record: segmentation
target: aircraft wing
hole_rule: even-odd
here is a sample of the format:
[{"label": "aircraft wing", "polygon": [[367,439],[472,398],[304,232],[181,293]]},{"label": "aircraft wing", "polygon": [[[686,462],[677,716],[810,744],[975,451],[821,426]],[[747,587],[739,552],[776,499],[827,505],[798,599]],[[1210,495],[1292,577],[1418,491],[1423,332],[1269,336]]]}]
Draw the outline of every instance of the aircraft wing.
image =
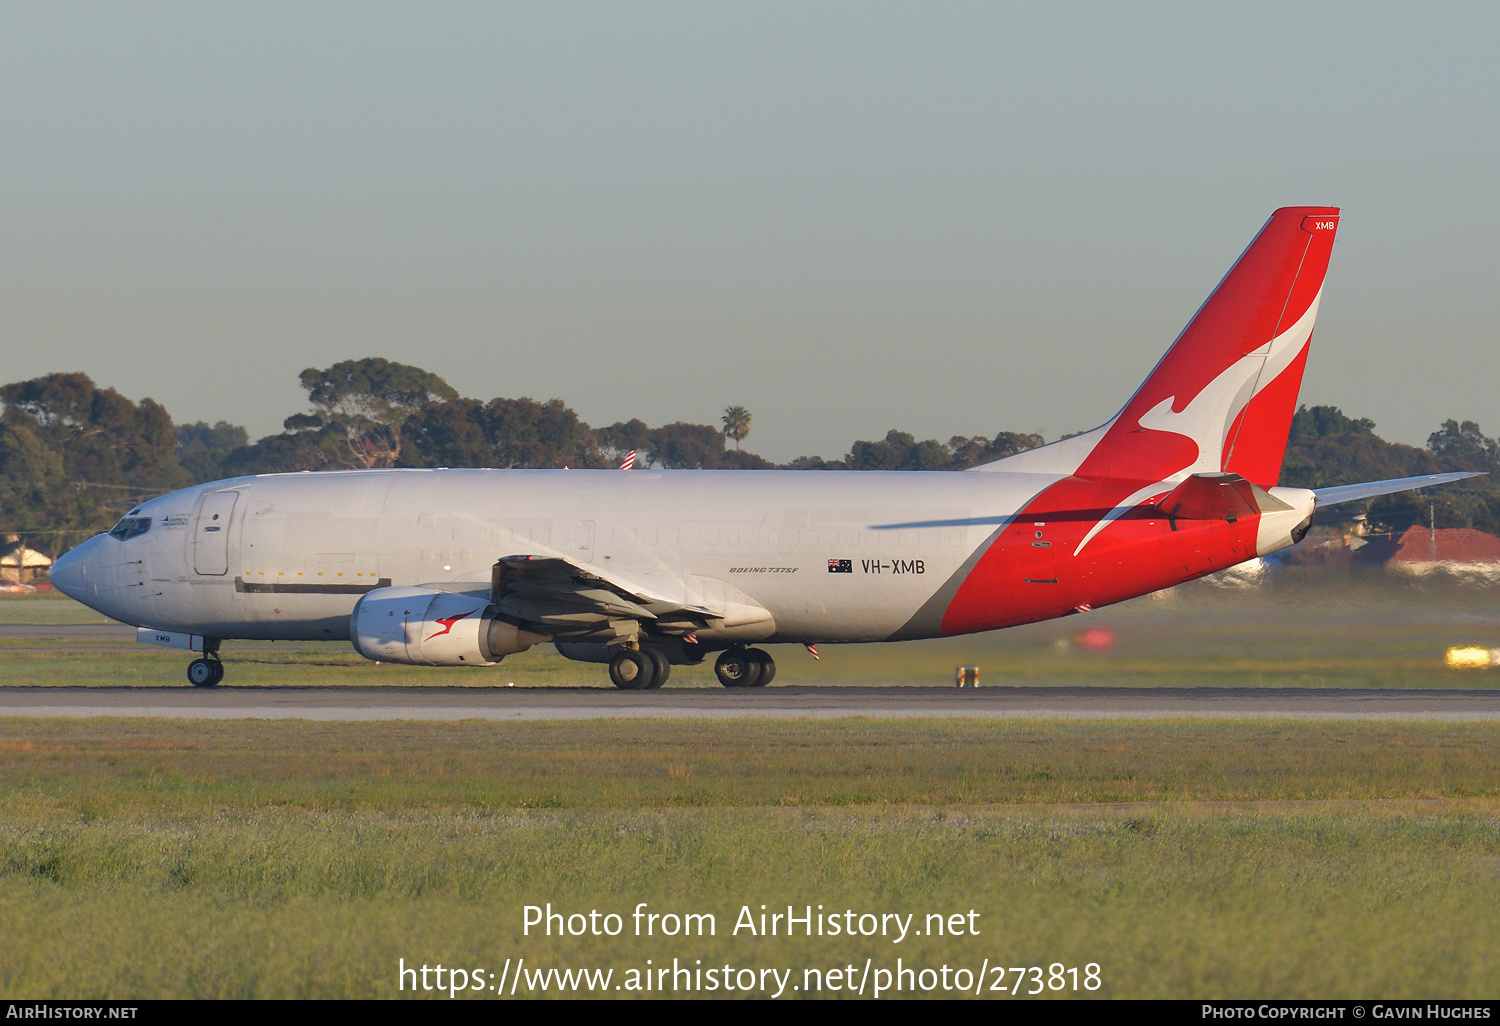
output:
[{"label": "aircraft wing", "polygon": [[1314,490],[1317,508],[1408,490],[1414,490],[1444,484],[1477,476],[1484,476],[1483,472],[1450,472],[1446,473],[1330,487]]},{"label": "aircraft wing", "polygon": [[610,625],[627,621],[648,622],[662,632],[687,634],[710,625],[731,626],[771,619],[770,613],[758,603],[724,583],[682,574],[650,584],[620,572],[581,564],[560,556],[514,555],[499,559],[492,570],[491,600],[503,614],[553,635],[574,638],[610,636],[619,632]]}]

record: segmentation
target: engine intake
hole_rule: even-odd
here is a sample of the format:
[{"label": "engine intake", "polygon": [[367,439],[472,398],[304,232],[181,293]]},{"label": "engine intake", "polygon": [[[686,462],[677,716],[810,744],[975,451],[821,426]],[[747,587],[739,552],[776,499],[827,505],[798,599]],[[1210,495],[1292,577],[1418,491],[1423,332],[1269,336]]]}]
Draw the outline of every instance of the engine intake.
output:
[{"label": "engine intake", "polygon": [[500,662],[504,656],[521,652],[550,638],[522,630],[493,616],[487,598],[415,587],[390,587],[372,590],[360,598],[351,615],[351,640],[357,652],[371,660],[411,665],[486,666]]}]

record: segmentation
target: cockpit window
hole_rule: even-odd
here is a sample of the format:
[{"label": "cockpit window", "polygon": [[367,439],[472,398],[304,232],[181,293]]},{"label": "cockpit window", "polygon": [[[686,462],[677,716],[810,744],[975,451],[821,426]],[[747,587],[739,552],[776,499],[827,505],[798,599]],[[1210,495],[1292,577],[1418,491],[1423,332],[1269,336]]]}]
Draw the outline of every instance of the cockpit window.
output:
[{"label": "cockpit window", "polygon": [[145,534],[149,531],[152,521],[150,517],[135,518],[127,516],[119,521],[109,532],[110,536],[120,540],[124,540]]}]

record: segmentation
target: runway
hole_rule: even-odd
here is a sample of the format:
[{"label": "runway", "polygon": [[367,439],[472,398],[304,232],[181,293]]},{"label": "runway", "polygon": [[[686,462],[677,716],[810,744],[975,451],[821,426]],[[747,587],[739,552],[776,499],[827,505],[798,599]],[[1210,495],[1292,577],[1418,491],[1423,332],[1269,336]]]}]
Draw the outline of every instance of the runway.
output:
[{"label": "runway", "polygon": [[648,718],[693,719],[872,717],[876,718],[1099,719],[1182,718],[1235,719],[1500,721],[1500,690],[1405,690],[1209,688],[1001,687],[966,689],[923,687],[789,686],[760,689],[685,688],[635,693],[608,688],[412,687],[225,687],[206,689],[175,687],[9,687],[0,689],[0,717],[159,717],[181,719],[290,719],[336,721],[407,720],[491,720],[526,721]]}]

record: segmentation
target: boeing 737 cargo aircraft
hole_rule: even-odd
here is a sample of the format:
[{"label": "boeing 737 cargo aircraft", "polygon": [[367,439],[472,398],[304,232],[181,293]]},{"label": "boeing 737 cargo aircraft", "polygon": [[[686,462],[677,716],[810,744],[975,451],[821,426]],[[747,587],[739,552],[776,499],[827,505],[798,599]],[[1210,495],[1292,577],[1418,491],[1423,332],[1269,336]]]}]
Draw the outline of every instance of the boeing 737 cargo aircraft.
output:
[{"label": "boeing 737 cargo aircraft", "polygon": [[1086,611],[1200,577],[1292,545],[1305,535],[1317,507],[1467,477],[1448,474],[1313,491],[1276,486],[1339,218],[1337,207],[1299,207],[1277,210],[1122,410],[1098,429],[964,472],[653,471],[406,469],[263,475],[194,486],[153,499],[58,560],[51,578],[60,590],[112,618],[139,626],[141,640],[202,652],[187,669],[192,684],[213,686],[223,678],[219,644],[230,639],[350,641],[368,659],[394,663],[482,667],[546,641],[569,657],[608,664],[611,681],[627,690],[660,687],[673,664],[694,663],[717,650],[716,675],[725,686],[764,686],[776,673],[772,657],[752,644],[898,641],[986,631]]}]

